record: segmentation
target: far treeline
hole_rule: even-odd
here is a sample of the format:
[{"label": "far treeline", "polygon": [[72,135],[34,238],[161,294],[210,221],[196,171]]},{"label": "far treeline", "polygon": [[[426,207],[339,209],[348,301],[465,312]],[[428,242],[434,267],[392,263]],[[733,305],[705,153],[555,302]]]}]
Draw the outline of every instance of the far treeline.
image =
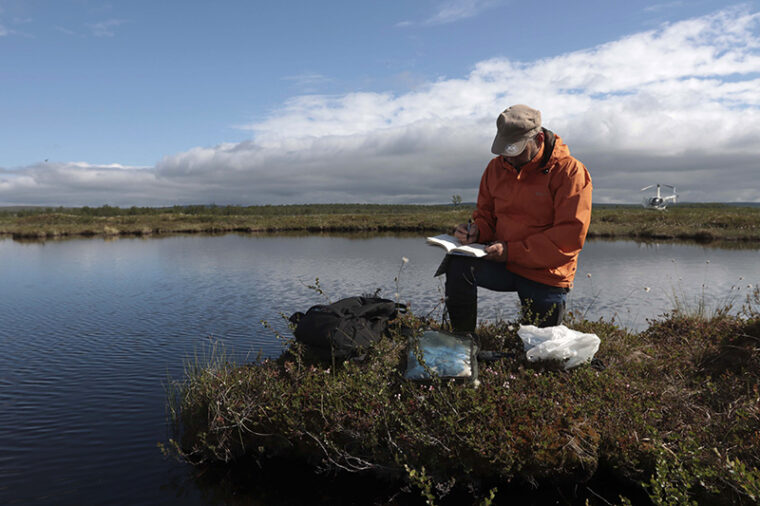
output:
[{"label": "far treeline", "polygon": [[[471,204],[420,205],[365,204],[323,204],[236,206],[221,206],[212,204],[168,207],[135,207],[123,208],[111,206],[66,208],[36,207],[0,208],[0,235],[9,235],[16,239],[42,239],[75,236],[144,236],[181,233],[272,232],[298,231],[309,232],[378,232],[385,231],[438,233],[450,230],[453,225],[467,220],[475,206]],[[662,211],[646,209],[632,205],[597,204],[593,207],[589,238],[675,239],[705,242],[722,241],[760,241],[760,207],[749,205],[711,204],[679,204]]]}]

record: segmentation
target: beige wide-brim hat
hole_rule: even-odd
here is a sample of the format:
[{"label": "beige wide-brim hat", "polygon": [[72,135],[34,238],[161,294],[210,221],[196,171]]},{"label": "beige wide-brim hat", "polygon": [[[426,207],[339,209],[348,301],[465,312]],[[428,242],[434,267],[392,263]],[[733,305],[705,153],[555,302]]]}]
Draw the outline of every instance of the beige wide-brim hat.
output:
[{"label": "beige wide-brim hat", "polygon": [[510,107],[504,110],[497,118],[497,133],[492,145],[492,153],[497,155],[516,156],[523,152],[528,141],[536,135],[541,129],[541,115],[540,111],[533,109],[526,105],[519,104]]}]

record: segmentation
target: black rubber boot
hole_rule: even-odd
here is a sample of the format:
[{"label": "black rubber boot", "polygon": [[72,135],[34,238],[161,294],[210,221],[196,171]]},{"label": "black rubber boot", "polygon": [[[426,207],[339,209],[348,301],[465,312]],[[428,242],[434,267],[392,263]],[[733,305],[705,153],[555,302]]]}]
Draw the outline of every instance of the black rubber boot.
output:
[{"label": "black rubber boot", "polygon": [[476,326],[477,314],[477,303],[473,303],[469,304],[447,304],[447,309],[453,332],[474,332]]}]

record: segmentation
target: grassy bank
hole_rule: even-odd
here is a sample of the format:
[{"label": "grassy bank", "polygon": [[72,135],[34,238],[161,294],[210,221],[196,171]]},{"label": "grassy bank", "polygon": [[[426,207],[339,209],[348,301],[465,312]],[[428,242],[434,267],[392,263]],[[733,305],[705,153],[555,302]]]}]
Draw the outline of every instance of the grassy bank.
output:
[{"label": "grassy bank", "polygon": [[[360,231],[418,231],[424,233],[441,232],[468,218],[474,208],[470,205],[453,206],[331,204],[323,205],[249,206],[178,206],[170,208],[121,208],[106,206],[95,208],[53,208],[0,211],[0,234],[19,239],[40,239],[85,236],[108,237],[123,236],[150,236],[156,234],[194,233],[306,231],[311,232]],[[594,206],[589,237],[653,239],[678,239],[703,241],[760,241],[760,207],[739,207],[724,205],[677,205],[662,212],[631,206]]]},{"label": "grassy bank", "polygon": [[266,232],[302,231],[310,232],[339,231],[381,231],[385,230],[422,231],[444,229],[467,214],[464,209],[450,206],[419,206],[347,205],[311,205],[230,207],[200,206],[165,208],[137,208],[123,209],[106,206],[101,208],[55,209],[0,213],[0,233],[20,239],[51,238],[74,236],[144,236],[181,233]]},{"label": "grassy bank", "polygon": [[[171,446],[185,460],[201,466],[226,463],[226,469],[247,468],[245,482],[265,473],[273,462],[297,463],[300,469],[327,471],[322,486],[344,476],[368,477],[383,484],[377,497],[364,498],[366,503],[417,504],[514,503],[523,494],[525,504],[536,504],[537,494],[561,504],[693,504],[756,504],[760,496],[760,314],[755,309],[760,298],[757,291],[740,318],[721,311],[708,318],[677,313],[664,316],[635,335],[606,322],[575,321],[571,327],[597,334],[603,342],[597,356],[606,367],[600,370],[585,365],[570,371],[527,363],[513,324],[503,323],[478,329],[484,348],[513,352],[515,357],[481,367],[479,387],[439,380],[423,385],[404,381],[398,371],[406,340],[398,336],[381,342],[362,363],[344,363],[335,368],[308,364],[295,344],[279,359],[238,366],[219,360],[207,365],[194,364],[176,387],[172,411],[177,435]],[[297,476],[287,474],[289,483],[302,483]],[[409,316],[409,325],[425,324]]]},{"label": "grassy bank", "polygon": [[593,209],[589,237],[596,237],[654,239],[679,239],[709,242],[717,240],[732,241],[760,241],[760,207],[740,207],[717,204],[680,204],[663,211],[650,210],[638,207],[597,206]]}]

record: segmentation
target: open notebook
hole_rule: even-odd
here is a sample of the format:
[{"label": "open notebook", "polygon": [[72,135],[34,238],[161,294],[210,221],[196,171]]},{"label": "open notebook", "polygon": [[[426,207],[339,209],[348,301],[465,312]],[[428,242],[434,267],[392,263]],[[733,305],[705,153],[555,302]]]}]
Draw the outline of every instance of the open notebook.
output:
[{"label": "open notebook", "polygon": [[453,236],[448,234],[443,234],[433,237],[427,237],[426,241],[430,244],[440,246],[446,249],[448,254],[455,254],[478,257],[484,257],[486,254],[484,244],[475,243],[467,245],[462,245],[460,241]]}]

